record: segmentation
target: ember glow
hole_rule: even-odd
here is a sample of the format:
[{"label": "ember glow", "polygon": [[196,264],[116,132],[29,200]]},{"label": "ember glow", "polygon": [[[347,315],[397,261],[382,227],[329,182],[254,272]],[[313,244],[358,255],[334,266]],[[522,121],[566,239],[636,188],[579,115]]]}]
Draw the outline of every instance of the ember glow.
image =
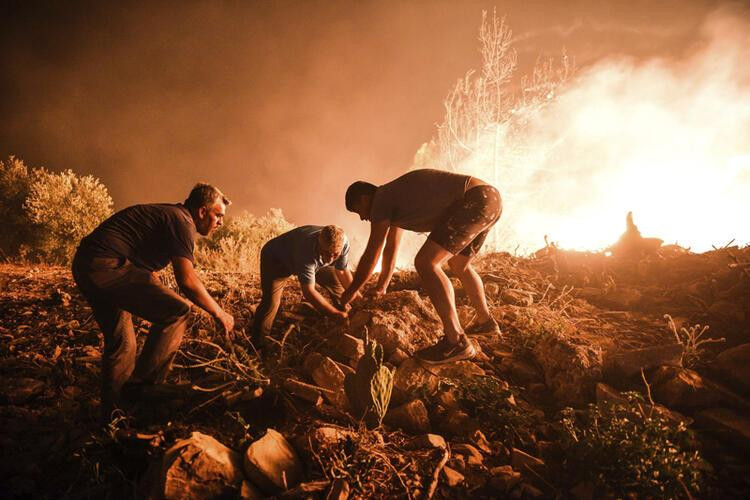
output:
[{"label": "ember glow", "polygon": [[507,153],[494,173],[490,159],[497,135],[492,130],[460,169],[497,184],[503,193],[505,207],[495,240],[498,249],[532,251],[544,245],[544,235],[566,249],[599,250],[615,242],[625,227],[625,213],[632,211],[643,236],[652,236],[701,252],[730,242],[747,243],[750,239],[750,228],[745,220],[750,208],[750,69],[745,62],[750,59],[750,25],[727,12],[717,12],[705,22],[700,35],[701,45],[677,63],[658,59],[637,63],[629,59],[607,60],[579,72],[578,76],[546,109],[532,116],[527,130],[513,137],[500,130],[501,149]]}]

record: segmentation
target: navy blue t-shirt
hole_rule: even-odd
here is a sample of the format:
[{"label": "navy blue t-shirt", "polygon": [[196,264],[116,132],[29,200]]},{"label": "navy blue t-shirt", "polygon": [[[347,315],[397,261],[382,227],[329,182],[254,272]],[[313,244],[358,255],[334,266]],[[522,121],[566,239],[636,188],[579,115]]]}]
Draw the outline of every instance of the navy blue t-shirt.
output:
[{"label": "navy blue t-shirt", "polygon": [[194,263],[193,252],[197,231],[189,210],[183,204],[145,204],[132,206],[119,211],[103,222],[90,234],[81,240],[80,251],[89,257],[124,257],[138,266],[151,271],[157,271],[167,266],[173,257],[184,257]]},{"label": "navy blue t-shirt", "polygon": [[[319,235],[324,226],[307,225],[293,229],[270,240],[263,246],[262,253],[265,259],[270,257],[281,269],[285,276],[296,275],[301,285],[315,283],[315,273],[325,264],[320,260],[319,245]],[[349,244],[345,235],[341,255],[331,264],[338,270],[347,270],[348,262]]]}]

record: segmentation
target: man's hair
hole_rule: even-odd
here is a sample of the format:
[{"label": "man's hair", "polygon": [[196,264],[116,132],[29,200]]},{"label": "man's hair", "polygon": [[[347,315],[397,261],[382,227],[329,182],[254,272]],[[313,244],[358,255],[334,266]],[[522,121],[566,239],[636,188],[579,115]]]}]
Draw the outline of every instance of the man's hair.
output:
[{"label": "man's hair", "polygon": [[335,225],[329,225],[322,228],[319,236],[324,244],[330,249],[334,251],[341,251],[344,244],[345,235],[343,229]]},{"label": "man's hair", "polygon": [[349,211],[353,211],[353,205],[363,196],[373,196],[377,189],[376,185],[363,181],[356,181],[348,187],[345,196],[346,209]]},{"label": "man's hair", "polygon": [[188,209],[195,210],[202,207],[210,205],[218,198],[220,197],[222,202],[228,207],[231,203],[231,202],[218,188],[206,183],[199,182],[194,186],[184,204]]}]

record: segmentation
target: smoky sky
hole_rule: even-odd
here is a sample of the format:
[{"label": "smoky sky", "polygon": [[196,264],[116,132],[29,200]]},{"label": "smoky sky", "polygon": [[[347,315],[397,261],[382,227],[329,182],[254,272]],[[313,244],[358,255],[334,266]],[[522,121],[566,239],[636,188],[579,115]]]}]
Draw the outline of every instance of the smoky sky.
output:
[{"label": "smoky sky", "polygon": [[564,47],[580,69],[608,57],[678,57],[691,48],[698,25],[717,3],[701,1],[558,2],[416,1],[308,1],[114,2],[4,2],[0,14],[0,155],[14,154],[30,165],[94,175],[106,184],[118,209],[136,203],[181,200],[198,179],[215,183],[235,202],[232,209],[262,214],[276,206],[295,224],[339,223],[349,230],[361,223],[342,209],[345,186],[358,178],[381,184],[407,170],[419,145],[430,139],[443,113],[442,100],[458,78],[481,63],[477,39],[482,10],[496,9],[513,30],[520,74],[529,71],[538,55],[557,55]]}]

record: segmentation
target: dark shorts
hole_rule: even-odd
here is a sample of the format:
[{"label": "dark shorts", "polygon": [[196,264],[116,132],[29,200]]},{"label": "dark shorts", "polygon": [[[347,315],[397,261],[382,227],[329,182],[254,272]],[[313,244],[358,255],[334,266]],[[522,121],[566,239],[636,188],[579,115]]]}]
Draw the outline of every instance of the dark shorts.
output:
[{"label": "dark shorts", "polygon": [[459,254],[466,256],[473,256],[477,254],[482,246],[490,230],[500,217],[502,210],[502,202],[499,192],[495,187],[488,185],[481,185],[469,189],[464,195],[463,199],[457,201],[448,208],[443,219],[430,234],[428,239],[433,241],[454,255]]}]

